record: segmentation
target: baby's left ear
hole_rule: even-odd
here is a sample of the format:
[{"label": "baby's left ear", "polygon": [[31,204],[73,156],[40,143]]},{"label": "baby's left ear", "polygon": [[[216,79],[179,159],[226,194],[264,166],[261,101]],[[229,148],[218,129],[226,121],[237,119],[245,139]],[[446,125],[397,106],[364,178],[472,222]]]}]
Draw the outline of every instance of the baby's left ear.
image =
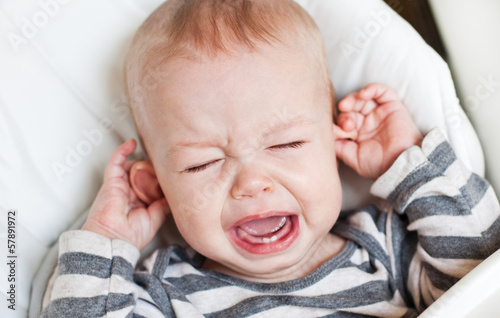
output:
[{"label": "baby's left ear", "polygon": [[134,192],[135,192],[139,199],[149,205],[150,204],[164,197],[153,166],[150,161],[139,161],[134,164],[131,169],[129,175],[130,183]]}]

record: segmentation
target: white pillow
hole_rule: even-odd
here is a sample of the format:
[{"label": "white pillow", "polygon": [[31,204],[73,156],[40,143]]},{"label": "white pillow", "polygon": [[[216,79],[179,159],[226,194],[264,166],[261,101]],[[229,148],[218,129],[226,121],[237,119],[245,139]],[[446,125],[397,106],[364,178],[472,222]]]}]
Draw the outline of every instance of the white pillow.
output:
[{"label": "white pillow", "polygon": [[[2,148],[0,163],[0,207],[3,215],[10,209],[17,209],[17,250],[18,260],[17,308],[13,317],[23,317],[28,306],[30,282],[47,250],[69,226],[91,203],[101,184],[103,170],[113,150],[126,139],[137,137],[126,102],[122,81],[122,66],[125,53],[134,32],[162,0],[89,0],[85,1],[53,0],[0,0],[0,27],[3,35],[0,45],[0,142]],[[371,82],[381,82],[394,87],[407,106],[420,129],[425,132],[436,126],[441,127],[464,164],[483,175],[483,157],[477,138],[458,103],[447,66],[433,50],[429,48],[412,28],[380,0],[297,0],[316,20],[324,37],[335,88],[339,99]],[[370,183],[359,178],[344,166],[340,171],[344,181],[344,208],[350,208],[369,201],[368,187]],[[3,234],[7,221],[4,216],[0,221],[0,227]],[[7,294],[6,284],[0,284],[4,300]],[[6,310],[8,304],[0,304],[1,310]]]},{"label": "white pillow", "polygon": [[[297,0],[314,18],[323,34],[332,77],[338,100],[353,91],[358,90],[372,82],[381,82],[395,89],[407,107],[420,130],[425,133],[435,127],[440,127],[450,142],[458,156],[467,166],[480,175],[484,175],[484,158],[477,136],[459,104],[448,67],[438,54],[428,46],[413,28],[383,1],[363,0],[352,1],[340,0]],[[367,194],[372,183],[357,176],[352,170],[344,166],[340,170],[343,182],[344,200],[343,208],[359,207],[370,202],[371,198]]]}]

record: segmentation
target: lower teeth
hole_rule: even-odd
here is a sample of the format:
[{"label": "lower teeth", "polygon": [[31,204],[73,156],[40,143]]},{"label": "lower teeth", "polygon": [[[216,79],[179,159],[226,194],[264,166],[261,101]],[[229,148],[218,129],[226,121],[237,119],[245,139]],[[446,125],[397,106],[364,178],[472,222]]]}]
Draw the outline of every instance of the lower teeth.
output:
[{"label": "lower teeth", "polygon": [[268,243],[274,242],[278,239],[276,235],[272,236],[269,240],[269,238],[263,238],[263,243],[269,244]]}]

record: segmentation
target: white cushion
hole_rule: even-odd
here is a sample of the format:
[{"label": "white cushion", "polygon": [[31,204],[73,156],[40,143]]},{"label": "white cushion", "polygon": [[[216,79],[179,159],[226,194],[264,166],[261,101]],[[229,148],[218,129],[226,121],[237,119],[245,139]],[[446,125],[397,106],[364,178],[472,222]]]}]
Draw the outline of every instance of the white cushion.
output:
[{"label": "white cushion", "polygon": [[[122,79],[122,66],[126,50],[135,30],[162,0],[88,0],[84,1],[54,0],[0,0],[0,25],[2,37],[0,43],[0,142],[2,148],[0,163],[1,215],[9,208],[17,208],[18,255],[23,255],[18,270],[19,279],[16,316],[23,317],[28,306],[30,282],[45,252],[81,213],[89,207],[100,186],[104,168],[113,150],[128,138],[137,137],[126,102]],[[432,49],[428,47],[413,29],[380,0],[298,0],[315,18],[324,37],[335,88],[339,99],[371,82],[381,82],[394,87],[407,106],[420,129],[425,133],[437,125],[444,131],[458,155],[466,165],[482,175],[484,167],[482,153],[475,134],[459,106],[447,66]],[[341,173],[344,179],[344,208],[354,207],[369,200],[369,182],[364,182],[343,166]],[[1,231],[6,228],[6,218],[0,218]]]},{"label": "white cushion", "polygon": [[[450,142],[458,156],[466,165],[480,175],[484,175],[484,163],[483,154],[477,136],[459,104],[448,67],[438,54],[427,45],[415,30],[383,1],[363,0],[350,1],[344,0],[297,0],[315,19],[323,35],[332,76],[338,100],[353,91],[358,90],[372,82],[381,82],[395,89],[407,107],[420,130],[425,133],[434,127],[440,127]],[[367,195],[371,182],[359,177],[347,167],[341,167],[344,195],[344,208],[351,208],[366,204],[372,199]]]}]

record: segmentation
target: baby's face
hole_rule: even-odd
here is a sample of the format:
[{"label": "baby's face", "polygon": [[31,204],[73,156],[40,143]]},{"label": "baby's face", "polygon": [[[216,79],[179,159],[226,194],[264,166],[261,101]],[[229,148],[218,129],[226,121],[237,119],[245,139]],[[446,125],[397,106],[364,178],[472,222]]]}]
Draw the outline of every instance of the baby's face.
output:
[{"label": "baby's face", "polygon": [[244,277],[272,277],[282,271],[300,267],[305,258],[311,256],[325,238],[338,217],[341,205],[341,191],[334,148],[334,126],[332,120],[330,100],[318,71],[302,56],[292,54],[283,50],[264,46],[259,53],[249,53],[198,62],[180,58],[169,62],[163,68],[166,77],[148,103],[148,114],[156,137],[148,142],[150,155],[160,183],[182,236],[197,251],[218,264]]}]

